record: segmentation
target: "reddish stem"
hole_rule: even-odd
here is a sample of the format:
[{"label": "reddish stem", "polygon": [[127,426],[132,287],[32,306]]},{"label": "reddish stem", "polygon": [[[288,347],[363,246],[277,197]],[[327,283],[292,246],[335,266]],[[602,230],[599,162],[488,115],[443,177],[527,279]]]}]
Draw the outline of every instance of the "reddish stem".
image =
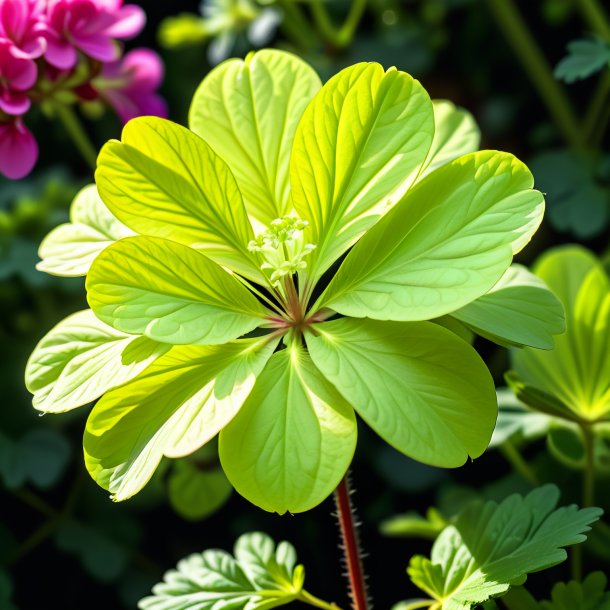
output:
[{"label": "reddish stem", "polygon": [[358,536],[357,527],[354,517],[354,513],[350,497],[349,473],[344,477],[334,493],[341,536],[349,583],[353,610],[368,610],[369,606],[367,590],[361,557],[360,545]]}]

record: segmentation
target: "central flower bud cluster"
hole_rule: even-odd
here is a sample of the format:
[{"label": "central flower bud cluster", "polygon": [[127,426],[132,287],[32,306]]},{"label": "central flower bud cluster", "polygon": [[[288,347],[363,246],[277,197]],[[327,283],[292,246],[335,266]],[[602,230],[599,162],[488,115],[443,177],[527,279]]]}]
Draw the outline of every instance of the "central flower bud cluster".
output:
[{"label": "central flower bud cluster", "polygon": [[307,267],[307,262],[303,259],[315,249],[315,245],[305,242],[304,231],[309,223],[292,216],[286,216],[272,221],[268,230],[249,242],[248,247],[250,251],[260,253],[264,261],[261,268],[269,278],[270,282],[277,288],[283,277],[290,276]]}]

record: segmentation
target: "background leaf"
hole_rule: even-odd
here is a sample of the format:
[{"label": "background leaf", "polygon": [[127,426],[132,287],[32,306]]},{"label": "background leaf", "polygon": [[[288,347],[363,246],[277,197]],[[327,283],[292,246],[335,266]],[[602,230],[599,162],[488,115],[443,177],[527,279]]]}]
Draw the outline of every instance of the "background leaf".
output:
[{"label": "background leaf", "polygon": [[222,607],[253,610],[266,610],[290,603],[299,597],[303,586],[304,576],[303,566],[296,566],[296,552],[290,543],[283,542],[277,545],[265,534],[255,532],[241,536],[235,544],[235,558],[222,550],[209,550],[189,556],[178,563],[177,570],[166,573],[164,581],[153,588],[153,595],[142,600],[138,605],[141,610],[210,610]]},{"label": "background leaf", "polygon": [[568,83],[572,83],[578,80],[584,79],[601,70],[610,66],[610,44],[606,41],[600,38],[595,38],[591,39],[586,39],[574,40],[567,45],[568,55],[561,60],[555,69],[555,77]]},{"label": "background leaf", "polygon": [[473,504],[462,513],[454,524],[446,528],[435,542],[430,559],[419,556],[412,557],[408,572],[414,583],[442,603],[443,610],[469,610],[472,605],[502,594],[513,584],[522,584],[527,574],[551,567],[565,560],[568,554],[562,547],[583,542],[590,525],[604,512],[597,508],[578,509],[575,505],[556,509],[559,493],[555,486],[547,485],[533,491],[525,497],[513,495],[498,504],[493,501]]}]

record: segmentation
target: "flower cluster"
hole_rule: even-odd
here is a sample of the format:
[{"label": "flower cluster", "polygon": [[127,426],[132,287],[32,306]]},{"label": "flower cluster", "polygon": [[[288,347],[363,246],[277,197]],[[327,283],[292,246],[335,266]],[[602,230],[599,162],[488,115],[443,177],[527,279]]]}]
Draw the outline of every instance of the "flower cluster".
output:
[{"label": "flower cluster", "polygon": [[22,120],[35,101],[46,111],[52,113],[54,104],[67,104],[100,100],[112,106],[123,121],[142,114],[166,115],[165,102],[155,93],[163,78],[163,68],[160,58],[150,50],[138,49],[124,55],[119,41],[134,38],[145,25],[145,14],[139,6],[123,4],[123,0],[1,0],[0,5],[0,174],[17,180],[28,174],[36,162],[38,151],[36,140]]}]

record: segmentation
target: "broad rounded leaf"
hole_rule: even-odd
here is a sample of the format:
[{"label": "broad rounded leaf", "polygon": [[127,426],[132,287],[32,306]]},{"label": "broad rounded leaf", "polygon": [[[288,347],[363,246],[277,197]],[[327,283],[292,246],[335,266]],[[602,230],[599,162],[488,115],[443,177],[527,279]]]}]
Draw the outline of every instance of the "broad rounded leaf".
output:
[{"label": "broad rounded leaf", "polygon": [[122,240],[103,251],[94,262],[87,276],[86,284],[89,304],[98,317],[119,330],[131,333],[141,333],[158,341],[175,344],[219,344],[242,336],[259,326],[266,313],[265,309],[249,291],[236,279],[206,256],[186,246],[160,238],[139,236]]},{"label": "broad rounded leaf", "polygon": [[556,509],[559,493],[554,485],[546,485],[533,491],[526,496],[512,495],[499,504],[492,501],[470,505],[458,518],[454,525],[448,526],[435,541],[430,559],[419,556],[412,557],[408,572],[412,581],[438,601],[443,610],[470,610],[472,606],[504,593],[514,584],[522,584],[527,574],[551,567],[565,560],[568,553],[561,547],[581,543],[586,539],[585,532],[590,530],[590,524],[598,520],[603,511],[598,508],[579,509],[574,505]]},{"label": "broad rounded leaf", "polygon": [[290,154],[296,126],[307,104],[321,86],[320,79],[311,67],[295,55],[277,50],[265,50],[247,55],[246,60],[232,59],[224,62],[209,73],[201,84],[192,101],[189,119],[191,129],[209,143],[213,148],[229,165],[237,181],[249,214],[265,225],[289,212],[291,208],[288,171]]},{"label": "broad rounded leaf", "polygon": [[360,63],[345,69],[328,81],[307,108],[297,129],[291,159],[290,174],[294,207],[300,216],[311,223],[312,243],[316,244],[309,265],[312,277],[317,278],[370,227],[395,204],[415,178],[425,159],[433,139],[434,123],[432,103],[424,88],[409,75],[393,68],[385,72],[378,63]]},{"label": "broad rounded leaf", "polygon": [[98,398],[108,390],[133,378],[169,349],[167,345],[160,344],[146,337],[126,334],[111,327],[97,319],[91,310],[84,310],[68,317],[52,329],[39,343],[31,355],[27,365],[25,377],[28,390],[34,394],[33,403],[35,408],[47,412],[63,412],[89,403]]},{"label": "broad rounded leaf", "polygon": [[295,347],[275,353],[258,379],[253,391],[236,418],[221,432],[219,447],[221,462],[229,479],[237,491],[253,503],[268,511],[297,513],[306,511],[322,502],[337,486],[350,464],[356,446],[357,428],[353,410],[313,364],[307,353]]},{"label": "broad rounded leaf", "polygon": [[194,554],[180,561],[176,570],[167,572],[163,581],[153,587],[153,595],[142,599],[137,606],[142,610],[218,610],[225,608],[235,610],[267,610],[293,602],[301,596],[304,579],[303,565],[296,565],[296,552],[290,543],[282,542],[277,545],[265,534],[255,532],[242,535],[235,544],[235,558],[223,550],[207,550],[200,554]]},{"label": "broad rounded leaf", "polygon": [[512,362],[521,382],[552,396],[566,406],[576,417],[594,421],[610,418],[610,349],[610,279],[599,262],[587,251],[579,247],[563,247],[547,253],[535,268],[536,273],[554,290],[563,303],[566,311],[567,332],[555,338],[555,349],[548,352],[526,349],[512,354]]},{"label": "broad rounded leaf", "polygon": [[197,135],[185,128],[167,120],[155,117],[140,117],[129,122],[123,130],[121,142],[112,140],[104,146],[99,156],[96,180],[101,197],[112,212],[129,227],[140,234],[164,238],[203,250],[207,256],[220,264],[254,279],[261,279],[257,261],[246,247],[254,235],[237,184],[226,163]]},{"label": "broad rounded leaf", "polygon": [[563,306],[541,279],[528,271],[524,266],[514,264],[510,267],[495,286],[486,294],[451,314],[478,334],[502,345],[527,346],[549,350],[554,346],[554,335],[565,333],[565,323]]},{"label": "broad rounded leaf", "polygon": [[43,240],[39,249],[39,255],[42,260],[35,266],[39,270],[54,275],[73,277],[86,275],[92,262],[100,252],[115,241],[134,234],[110,212],[100,198],[95,185],[88,185],[77,194],[70,209],[70,222],[60,225],[51,231]]},{"label": "broad rounded leaf", "polygon": [[124,500],[138,492],[149,480],[163,456],[180,457],[193,452],[216,435],[236,414],[253,387],[255,380],[278,342],[259,340],[239,340],[220,346],[177,346],[133,381],[106,394],[96,405],[89,416],[84,439],[85,461],[91,476],[103,487],[112,493],[115,500]]},{"label": "broad rounded leaf", "polygon": [[483,151],[463,156],[438,169],[410,190],[398,205],[363,237],[350,252],[320,300],[320,304],[348,316],[409,321],[439,317],[462,307],[489,291],[509,267],[513,255],[525,246],[541,222],[544,206],[543,194],[531,189],[534,180],[527,167],[510,154],[491,151]]},{"label": "broad rounded leaf", "polygon": [[435,466],[454,467],[462,465],[470,457],[478,457],[486,448],[492,435],[497,413],[496,395],[492,379],[484,363],[473,348],[446,329],[431,323],[398,323],[344,318],[315,326],[306,339],[312,360],[318,368],[371,427],[390,444],[410,457]]},{"label": "broad rounded leaf", "polygon": [[434,119],[435,125],[434,138],[425,163],[424,168],[419,177],[421,179],[439,167],[465,154],[478,151],[480,143],[480,131],[473,117],[468,111],[455,106],[452,102],[445,100],[433,100]]}]

